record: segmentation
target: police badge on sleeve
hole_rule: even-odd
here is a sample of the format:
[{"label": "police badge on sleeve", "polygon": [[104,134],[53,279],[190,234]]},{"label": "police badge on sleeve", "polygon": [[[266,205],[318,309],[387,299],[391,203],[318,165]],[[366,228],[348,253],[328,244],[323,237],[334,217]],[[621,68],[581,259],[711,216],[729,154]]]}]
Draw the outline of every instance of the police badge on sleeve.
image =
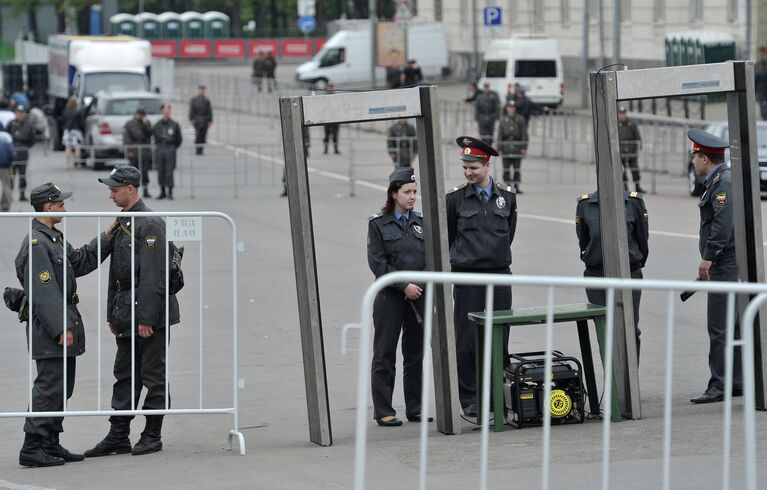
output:
[{"label": "police badge on sleeve", "polygon": [[499,209],[503,209],[506,205],[506,201],[504,197],[500,196],[496,199],[496,204]]}]

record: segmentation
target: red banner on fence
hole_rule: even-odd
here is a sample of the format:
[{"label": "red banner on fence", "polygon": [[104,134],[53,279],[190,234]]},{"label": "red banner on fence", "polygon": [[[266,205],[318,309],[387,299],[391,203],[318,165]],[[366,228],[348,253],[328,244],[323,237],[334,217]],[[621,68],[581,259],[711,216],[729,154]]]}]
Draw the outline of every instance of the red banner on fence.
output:
[{"label": "red banner on fence", "polygon": [[214,43],[214,58],[245,58],[245,44],[243,40],[216,40]]},{"label": "red banner on fence", "polygon": [[281,55],[284,57],[307,57],[312,55],[312,40],[294,39],[282,40],[282,46]]},{"label": "red banner on fence", "polygon": [[177,46],[176,41],[162,40],[151,40],[151,46],[152,56],[160,58],[175,58],[177,55]]},{"label": "red banner on fence", "polygon": [[204,40],[182,40],[180,44],[181,48],[181,58],[210,58],[211,54],[211,45],[210,41]]},{"label": "red banner on fence", "polygon": [[251,40],[249,43],[249,55],[251,58],[255,58],[259,51],[265,53],[270,51],[276,56],[278,55],[279,45],[279,40],[263,39],[258,40]]}]

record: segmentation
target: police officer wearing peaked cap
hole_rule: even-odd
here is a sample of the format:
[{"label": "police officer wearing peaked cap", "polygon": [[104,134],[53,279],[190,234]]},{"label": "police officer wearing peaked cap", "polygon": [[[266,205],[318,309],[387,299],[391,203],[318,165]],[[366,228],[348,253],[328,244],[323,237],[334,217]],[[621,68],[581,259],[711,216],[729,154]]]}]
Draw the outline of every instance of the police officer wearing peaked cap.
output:
[{"label": "police officer wearing peaked cap", "polygon": [[[697,275],[701,280],[724,281],[738,281],[735,255],[735,242],[733,220],[731,172],[724,160],[725,150],[729,145],[724,140],[699,129],[690,129],[687,134],[692,143],[692,160],[696,173],[700,176],[705,176],[704,187],[698,206],[700,210],[699,250],[701,257]],[[710,378],[706,390],[701,394],[691,399],[691,403],[707,403],[721,401],[724,397],[726,318],[727,320],[727,293],[707,293],[707,323],[710,342],[709,357]],[[734,354],[733,395],[738,396],[742,394],[742,385],[740,348],[736,346]],[[739,338],[739,322],[736,315],[735,330],[735,338]]]},{"label": "police officer wearing peaked cap", "polygon": [[[375,419],[379,426],[388,427],[403,425],[391,403],[395,381],[396,351],[398,340],[402,333],[403,383],[407,419],[412,422],[421,422],[421,395],[423,340],[422,319],[425,311],[422,285],[401,283],[387,287],[378,293],[374,303],[374,335],[371,383]],[[413,168],[403,167],[396,170],[390,175],[385,204],[381,211],[369,217],[368,232],[368,264],[376,278],[388,273],[398,271],[422,271],[425,266],[424,227],[422,215],[414,211],[417,190]]]},{"label": "police officer wearing peaked cap", "polygon": [[[74,389],[76,370],[76,358],[85,352],[85,332],[81,315],[77,307],[78,302],[76,278],[93,271],[98,265],[98,241],[101,241],[102,261],[111,251],[111,229],[95,238],[88,244],[76,249],[64,240],[63,234],[54,226],[62,220],[62,217],[40,216],[32,220],[32,235],[25,237],[15,260],[16,274],[27,298],[31,298],[31,309],[27,323],[27,336],[37,368],[37,376],[33,384],[31,412],[63,411],[64,374],[63,359],[66,342],[66,399],[70,398]],[[63,417],[28,417],[24,425],[25,441],[19,455],[19,464],[30,467],[53,466],[82,460],[84,456],[71,453],[59,444],[59,433],[63,431]],[[36,212],[65,212],[64,200],[72,196],[72,192],[62,192],[54,183],[47,183],[33,189],[30,195],[30,202]],[[66,326],[64,322],[64,291],[66,291]],[[29,254],[31,238],[31,259]]]},{"label": "police officer wearing peaked cap", "polygon": [[[498,150],[476,138],[463,136],[455,140],[461,148],[460,156],[466,182],[453,188],[446,196],[447,221],[451,268],[452,272],[465,272],[509,274],[512,260],[510,247],[515,234],[517,219],[517,206],[516,195],[510,186],[494,182],[490,174],[490,157],[499,155]],[[456,337],[457,360],[460,402],[466,416],[476,416],[476,383],[475,348],[476,327],[468,318],[468,313],[485,310],[485,286],[455,285],[454,290],[454,318]],[[501,310],[511,308],[511,287],[494,287],[494,309]],[[507,354],[508,326],[504,331],[504,354]]]}]

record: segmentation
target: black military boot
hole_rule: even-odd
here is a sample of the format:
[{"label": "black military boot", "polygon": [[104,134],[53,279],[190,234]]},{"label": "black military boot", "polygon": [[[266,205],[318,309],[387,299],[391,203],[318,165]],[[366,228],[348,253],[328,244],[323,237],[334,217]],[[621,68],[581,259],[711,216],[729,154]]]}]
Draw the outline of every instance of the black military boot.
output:
[{"label": "black military boot", "polygon": [[163,186],[161,186],[161,192],[157,199],[164,199],[166,198],[166,194],[165,187]]},{"label": "black military boot", "polygon": [[322,153],[327,154],[328,152],[328,145],[326,142],[324,145],[324,152]]},{"label": "black military boot", "polygon": [[334,153],[337,154],[341,154],[341,153],[338,148],[338,145],[336,144],[334,144]]},{"label": "black military boot", "polygon": [[111,426],[109,432],[106,437],[93,448],[85,451],[84,456],[87,458],[129,453],[132,449],[129,437],[130,429],[130,418],[120,417],[110,417]]},{"label": "black military boot", "polygon": [[21,190],[19,200],[22,201],[26,201],[28,200],[25,194],[25,191],[23,190]]},{"label": "black military boot", "polygon": [[42,437],[38,435],[25,433],[25,439],[24,444],[19,454],[19,464],[26,467],[41,467],[56,466],[65,464],[65,460],[61,458],[46,453],[42,447]]},{"label": "black military boot", "polygon": [[150,198],[152,197],[148,191],[149,190],[145,187],[144,186],[143,193],[143,198]]},{"label": "black military boot", "polygon": [[146,426],[139,440],[133,448],[131,453],[134,455],[142,455],[160,451],[162,450],[161,433],[164,415],[160,415],[158,416],[146,416]]},{"label": "black military boot", "polygon": [[72,453],[68,450],[60,445],[59,440],[59,433],[54,433],[48,438],[43,438],[43,449],[46,454],[62,459],[66,462],[76,462],[84,460],[84,455],[80,454]]},{"label": "black military boot", "polygon": [[173,186],[169,186],[168,189],[168,193],[167,198],[171,200],[173,200]]}]

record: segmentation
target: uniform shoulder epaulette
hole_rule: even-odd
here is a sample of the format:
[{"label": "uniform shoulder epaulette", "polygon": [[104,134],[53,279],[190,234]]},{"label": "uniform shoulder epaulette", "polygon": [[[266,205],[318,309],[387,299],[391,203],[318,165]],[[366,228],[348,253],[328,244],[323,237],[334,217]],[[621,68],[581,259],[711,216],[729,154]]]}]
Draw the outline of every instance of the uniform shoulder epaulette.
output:
[{"label": "uniform shoulder epaulette", "polygon": [[582,194],[582,195],[578,197],[577,201],[579,202],[581,201],[589,198],[589,194]]},{"label": "uniform shoulder epaulette", "polygon": [[31,240],[31,244],[33,245],[37,245],[38,243],[38,239],[36,238],[32,238]]},{"label": "uniform shoulder epaulette", "polygon": [[422,216],[424,215],[420,212],[414,211],[415,216],[419,217],[420,218],[424,217]]},{"label": "uniform shoulder epaulette", "polygon": [[464,188],[468,185],[468,182],[465,182],[461,184],[452,188],[448,193],[452,193]]},{"label": "uniform shoulder epaulette", "polygon": [[503,183],[496,183],[497,187],[502,190],[506,190],[508,192],[512,192],[513,194],[513,188],[510,186]]},{"label": "uniform shoulder epaulette", "polygon": [[640,199],[643,197],[641,193],[637,192],[630,192],[629,195],[629,197]]},{"label": "uniform shoulder epaulette", "polygon": [[713,177],[712,184],[717,183],[720,179],[722,174],[718,172],[714,178]]},{"label": "uniform shoulder epaulette", "polygon": [[368,221],[371,221],[380,217],[384,215],[383,214],[382,212],[378,212],[373,214],[368,217]]}]

